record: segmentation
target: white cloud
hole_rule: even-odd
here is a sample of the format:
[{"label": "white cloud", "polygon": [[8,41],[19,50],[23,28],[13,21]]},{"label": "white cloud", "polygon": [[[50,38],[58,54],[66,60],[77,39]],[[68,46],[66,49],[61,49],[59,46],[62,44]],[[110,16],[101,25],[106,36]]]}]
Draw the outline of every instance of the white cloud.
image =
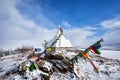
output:
[{"label": "white cloud", "polygon": [[[41,26],[53,28],[55,25],[48,17],[45,16],[47,15],[43,14],[44,10],[45,9],[41,7],[43,6],[39,5],[43,2],[42,1],[38,4],[32,5],[30,4],[35,2],[33,1],[31,2],[23,0],[21,0],[16,4],[18,4],[17,8],[21,10],[18,11],[22,13],[22,17],[24,15],[26,18],[31,19],[33,20],[31,21],[33,21],[40,25]],[[47,1],[48,3],[50,2],[48,1]]]},{"label": "white cloud", "polygon": [[[50,30],[48,29],[44,26],[40,26],[36,24],[33,20],[27,19],[20,13],[19,12],[17,8],[16,10],[16,4],[19,2],[16,0],[1,0],[0,3],[0,38],[0,48],[14,48],[19,46],[23,44],[27,44],[34,45],[36,47],[40,47],[43,42],[43,40],[47,40],[48,41],[52,38],[53,38],[56,33],[57,33],[57,29],[52,29]],[[67,21],[63,21],[64,26],[66,27],[70,27],[69,29],[65,29],[64,32],[64,33],[68,39],[72,42],[73,46],[89,47],[87,46],[89,46],[98,40],[101,36],[95,37],[92,36],[95,34],[96,34],[96,32],[92,30],[96,30],[99,28],[88,26],[84,26],[83,28],[79,28],[77,27],[71,28],[72,25]],[[106,33],[105,33],[103,37],[107,40],[110,40],[107,42],[111,43],[111,41],[114,42],[115,40],[119,42],[120,40],[119,35],[118,35],[120,30],[115,30],[113,31],[111,30]],[[110,26],[110,29],[117,25],[117,26],[119,25],[119,21],[118,19],[114,21],[115,20],[107,20],[107,24],[106,21],[105,21],[100,24],[106,28],[109,26]],[[45,23],[43,24],[49,25],[53,24],[48,18],[41,13],[40,12],[39,17],[43,18],[40,23],[40,24]],[[119,28],[118,27],[114,27],[117,28]],[[111,24],[113,23],[114,25]],[[91,37],[93,38],[88,38]],[[113,39],[114,37],[114,41]],[[111,22],[108,22],[109,21]]]},{"label": "white cloud", "polygon": [[120,18],[114,18],[116,19],[106,20],[100,23],[104,28],[109,28],[107,29],[112,28],[120,28]]},{"label": "white cloud", "polygon": [[99,28],[92,26],[84,26],[83,29],[88,30],[97,30]]},{"label": "white cloud", "polygon": [[114,44],[112,45],[116,44],[120,44],[120,34],[119,36],[120,30],[120,18],[119,17],[117,18],[108,20],[101,22],[101,24],[105,30],[106,28],[107,30],[103,35],[104,41],[105,39],[105,44]]},{"label": "white cloud", "polygon": [[120,29],[113,29],[108,31],[103,35],[104,41],[105,39],[105,44],[114,44],[112,45],[116,44],[119,44],[120,46],[120,37],[119,32],[120,34]]},{"label": "white cloud", "polygon": [[63,23],[62,21],[63,26],[68,27],[72,26],[71,25],[69,22],[64,20]]},{"label": "white cloud", "polygon": [[91,39],[87,38],[93,35],[94,33],[95,35],[95,32],[88,30],[87,30],[83,28],[72,28],[68,30],[64,30],[66,35],[69,40],[70,38],[71,43],[72,41],[73,46],[77,46],[84,47],[84,48],[90,46],[92,43],[93,45],[93,42],[97,41],[95,40],[99,38],[95,37],[93,38],[95,39]]},{"label": "white cloud", "polygon": [[[0,41],[0,48],[13,48],[18,47],[21,43],[21,45],[24,44],[30,44],[36,46],[41,46],[41,42],[42,44],[44,39],[50,40],[53,35],[55,35],[52,33],[55,33],[55,30],[49,30],[43,27],[36,24],[31,20],[26,19],[23,15],[19,13],[19,12],[16,8],[16,4],[18,3],[17,0],[10,0],[12,1],[6,0],[1,0],[0,3],[0,38],[1,36]],[[49,37],[48,35],[49,33]],[[48,37],[45,37],[46,36]]]}]

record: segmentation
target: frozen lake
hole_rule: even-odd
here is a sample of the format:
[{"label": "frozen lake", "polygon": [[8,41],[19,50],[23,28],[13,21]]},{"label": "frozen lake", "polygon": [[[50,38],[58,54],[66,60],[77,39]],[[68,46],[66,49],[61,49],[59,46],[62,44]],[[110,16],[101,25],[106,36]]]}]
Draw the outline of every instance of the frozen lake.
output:
[{"label": "frozen lake", "polygon": [[120,61],[120,51],[108,50],[101,50],[102,53],[101,56],[114,59],[119,59]]}]

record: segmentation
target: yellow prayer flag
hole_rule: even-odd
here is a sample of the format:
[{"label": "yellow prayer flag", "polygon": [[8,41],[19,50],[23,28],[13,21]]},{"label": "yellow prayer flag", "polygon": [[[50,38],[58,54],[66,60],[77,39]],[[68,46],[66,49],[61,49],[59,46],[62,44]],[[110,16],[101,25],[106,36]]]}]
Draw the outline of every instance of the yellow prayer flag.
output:
[{"label": "yellow prayer flag", "polygon": [[51,50],[50,46],[48,49],[47,47],[47,51],[51,51]]},{"label": "yellow prayer flag", "polygon": [[35,62],[34,65],[36,68],[37,70],[38,68],[38,66]]}]

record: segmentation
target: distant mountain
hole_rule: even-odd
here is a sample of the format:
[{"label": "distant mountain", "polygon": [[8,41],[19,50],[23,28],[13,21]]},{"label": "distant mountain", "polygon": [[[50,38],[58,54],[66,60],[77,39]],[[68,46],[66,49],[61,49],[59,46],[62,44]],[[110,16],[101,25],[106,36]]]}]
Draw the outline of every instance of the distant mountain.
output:
[{"label": "distant mountain", "polygon": [[115,45],[111,44],[106,44],[108,45],[103,45],[102,49],[107,50],[116,50],[120,51],[120,44],[113,44]]}]

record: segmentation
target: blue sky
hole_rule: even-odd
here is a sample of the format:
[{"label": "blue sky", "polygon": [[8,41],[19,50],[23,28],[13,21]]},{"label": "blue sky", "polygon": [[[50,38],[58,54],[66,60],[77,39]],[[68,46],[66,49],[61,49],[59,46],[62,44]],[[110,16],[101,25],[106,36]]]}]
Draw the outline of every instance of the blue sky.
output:
[{"label": "blue sky", "polygon": [[[18,8],[22,14],[23,14],[27,15],[27,17],[34,19],[39,15],[39,11],[41,14],[41,12],[55,24],[60,24],[63,20],[67,20],[70,23],[75,26],[92,25],[98,24],[99,23],[103,21],[104,20],[113,18],[117,16],[119,16],[120,12],[120,5],[119,7],[120,1],[118,0],[108,0],[110,1],[104,0],[33,0],[35,1],[31,0],[25,0],[25,3],[27,4],[22,5],[24,4],[19,4]],[[38,8],[36,7],[41,7],[39,8]],[[42,8],[43,9],[39,9],[41,8]],[[39,23],[39,20],[38,21]]]},{"label": "blue sky", "polygon": [[39,47],[43,42],[43,40],[48,40],[52,39],[57,32],[58,25],[61,25],[64,30],[64,33],[68,39],[72,42],[73,46],[77,46],[86,47],[93,43],[101,38],[104,38],[105,42],[104,41],[104,45],[112,44],[114,45],[115,44],[119,45],[120,43],[119,32],[120,34],[120,0],[10,0],[12,1],[6,0],[1,0],[0,3],[0,38],[1,36],[0,43],[0,48],[14,48],[21,45],[26,44],[28,44]]}]

